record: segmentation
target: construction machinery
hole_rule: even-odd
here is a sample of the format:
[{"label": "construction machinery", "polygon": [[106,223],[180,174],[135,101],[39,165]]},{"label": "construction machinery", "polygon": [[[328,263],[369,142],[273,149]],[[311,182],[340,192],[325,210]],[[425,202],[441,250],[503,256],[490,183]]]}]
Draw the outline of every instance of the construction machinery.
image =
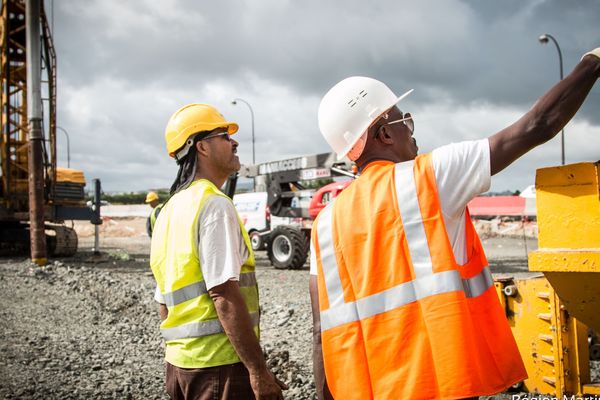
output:
[{"label": "construction machinery", "polygon": [[92,207],[86,206],[84,189],[86,182],[82,171],[57,167],[56,114],[56,56],[42,0],[3,0],[0,21],[0,44],[2,48],[0,68],[1,92],[0,153],[0,254],[26,250],[31,247],[32,260],[44,263],[46,252],[51,255],[73,255],[77,249],[77,237],[75,231],[63,223],[67,220],[87,220],[96,225],[101,224],[100,213],[100,180],[94,180],[94,203]]},{"label": "construction machinery", "polygon": [[529,270],[544,274],[525,279],[504,278],[496,280],[495,285],[501,302],[504,306],[529,376],[519,387],[521,391],[550,395],[556,398],[600,398],[600,382],[592,382],[590,378],[590,360],[600,360],[600,347],[596,333],[600,331],[600,162],[592,163],[587,162],[557,167],[538,169],[536,176],[536,191],[538,234],[538,250],[529,254]]},{"label": "construction machinery", "polygon": [[[337,160],[335,153],[323,153],[246,166],[242,166],[239,172],[239,176],[254,179],[254,189],[258,192],[267,192],[267,203],[271,216],[286,218],[289,223],[277,225],[274,229],[261,232],[261,242],[265,244],[268,256],[273,266],[280,269],[299,269],[305,264],[310,246],[310,235],[312,220],[309,210],[309,202],[302,199],[308,192],[303,183],[319,179],[329,179],[339,177],[355,177],[352,164],[347,159]],[[237,177],[232,177],[228,183],[226,190],[230,195],[234,192]]]}]

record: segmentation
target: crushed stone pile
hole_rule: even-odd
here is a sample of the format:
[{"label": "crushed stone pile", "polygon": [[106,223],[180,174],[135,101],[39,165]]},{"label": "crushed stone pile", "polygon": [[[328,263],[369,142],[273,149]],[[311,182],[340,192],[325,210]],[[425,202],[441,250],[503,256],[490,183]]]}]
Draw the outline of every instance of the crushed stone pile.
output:
[{"label": "crushed stone pile", "polygon": [[[24,260],[0,260],[0,334],[3,339],[0,343],[0,399],[168,399],[164,389],[164,346],[158,330],[159,321],[157,307],[153,299],[154,281],[147,267],[147,260],[132,259],[121,252],[101,256],[96,262],[91,254],[77,256],[75,260],[57,261],[45,267],[38,267]],[[262,344],[268,363],[279,378],[288,384],[287,399],[313,399],[314,395],[310,358],[310,314],[307,297],[308,271],[299,271],[287,287],[277,288],[281,272],[269,268],[257,271],[261,289],[261,310]],[[285,307],[276,305],[282,299],[288,299]]]},{"label": "crushed stone pile", "polygon": [[[148,266],[149,239],[139,237],[104,238],[102,254],[98,255],[84,249],[71,258],[60,259],[45,267],[35,266],[24,258],[0,260],[0,399],[168,399],[164,389],[164,345],[159,333],[159,320],[157,306],[153,299],[155,283]],[[261,318],[261,342],[269,367],[290,387],[284,394],[286,399],[315,399],[315,391],[312,374],[312,321],[308,291],[308,264],[300,270],[276,270],[270,266],[265,252],[257,252],[257,273],[260,290]],[[521,238],[509,239],[492,238],[483,239],[494,273],[518,274],[527,272],[526,255]],[[594,361],[591,373],[592,381],[600,381],[600,361]],[[511,399],[514,393],[493,396],[497,399]]]}]

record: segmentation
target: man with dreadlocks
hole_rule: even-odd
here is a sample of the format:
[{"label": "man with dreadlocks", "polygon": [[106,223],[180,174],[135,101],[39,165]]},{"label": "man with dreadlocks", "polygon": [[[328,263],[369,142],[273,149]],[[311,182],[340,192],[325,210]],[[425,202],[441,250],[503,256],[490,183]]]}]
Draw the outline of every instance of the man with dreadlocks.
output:
[{"label": "man with dreadlocks", "polygon": [[216,392],[219,399],[283,399],[281,390],[286,388],[267,367],[259,342],[259,314],[258,289],[254,273],[255,261],[248,235],[230,199],[219,190],[229,176],[241,168],[237,152],[238,143],[230,137],[238,131],[238,124],[226,120],[214,107],[204,104],[190,104],[176,111],[168,122],[165,134],[167,152],[177,161],[179,171],[170,191],[170,197],[164,206],[154,228],[152,239],[150,263],[157,285],[155,298],[160,304],[161,332],[166,344],[166,389],[172,399],[197,399],[212,398]]}]

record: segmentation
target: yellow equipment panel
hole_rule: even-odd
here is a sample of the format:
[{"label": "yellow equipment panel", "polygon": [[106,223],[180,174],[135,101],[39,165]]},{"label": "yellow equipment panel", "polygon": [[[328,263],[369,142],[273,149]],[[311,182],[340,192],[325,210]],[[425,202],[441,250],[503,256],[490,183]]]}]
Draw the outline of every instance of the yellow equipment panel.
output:
[{"label": "yellow equipment panel", "polygon": [[56,171],[57,173],[56,182],[66,182],[71,183],[80,184],[85,186],[86,182],[85,177],[83,171],[67,168],[61,167],[57,167]]},{"label": "yellow equipment panel", "polygon": [[[530,374],[525,384],[530,391],[561,396],[566,394],[577,395],[600,395],[600,384],[590,382],[589,369],[589,355],[586,325],[596,331],[600,331],[600,187],[599,178],[600,162],[592,163],[588,162],[540,169],[536,173],[536,197],[538,236],[538,250],[529,254],[529,270],[544,272],[545,277],[530,281],[514,281],[522,303],[518,304],[517,297],[505,300],[509,311],[513,305],[515,312],[515,327],[521,326],[524,332],[520,329],[513,330]],[[524,309],[535,314],[538,320],[517,318]],[[532,334],[538,335],[537,339],[532,338]]]},{"label": "yellow equipment panel", "polygon": [[[600,249],[600,189],[598,179],[600,163],[593,163],[587,162],[555,167],[544,168],[536,170],[536,199],[539,247],[545,249]],[[588,267],[581,265],[584,269]]]},{"label": "yellow equipment panel", "polygon": [[586,326],[569,315],[550,283],[541,276],[527,279],[505,279],[496,283],[496,290],[505,308],[508,320],[516,340],[528,374],[528,378],[520,389],[532,393],[541,393],[560,397],[566,394],[584,394],[584,386],[590,382],[589,358]]},{"label": "yellow equipment panel", "polygon": [[588,162],[536,170],[536,197],[539,250],[529,254],[529,270],[543,272],[570,313],[596,331],[600,331],[600,194],[599,173],[600,163],[592,163]]}]

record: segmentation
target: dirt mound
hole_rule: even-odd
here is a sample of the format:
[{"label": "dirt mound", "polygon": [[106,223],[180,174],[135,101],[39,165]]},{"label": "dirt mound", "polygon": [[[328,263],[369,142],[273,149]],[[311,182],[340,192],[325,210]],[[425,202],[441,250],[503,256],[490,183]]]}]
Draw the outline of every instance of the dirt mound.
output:
[{"label": "dirt mound", "polygon": [[484,239],[492,237],[517,237],[538,238],[538,233],[536,221],[516,221],[508,219],[493,219],[491,220],[474,220],[474,225],[481,239]]},{"label": "dirt mound", "polygon": [[[143,217],[109,217],[105,216],[102,217],[103,223],[99,225],[100,233],[99,231],[100,237],[130,237],[143,236],[147,235],[146,228],[146,224],[147,218]],[[79,237],[90,237],[94,236],[95,226],[85,221],[75,221],[74,227]]]}]

